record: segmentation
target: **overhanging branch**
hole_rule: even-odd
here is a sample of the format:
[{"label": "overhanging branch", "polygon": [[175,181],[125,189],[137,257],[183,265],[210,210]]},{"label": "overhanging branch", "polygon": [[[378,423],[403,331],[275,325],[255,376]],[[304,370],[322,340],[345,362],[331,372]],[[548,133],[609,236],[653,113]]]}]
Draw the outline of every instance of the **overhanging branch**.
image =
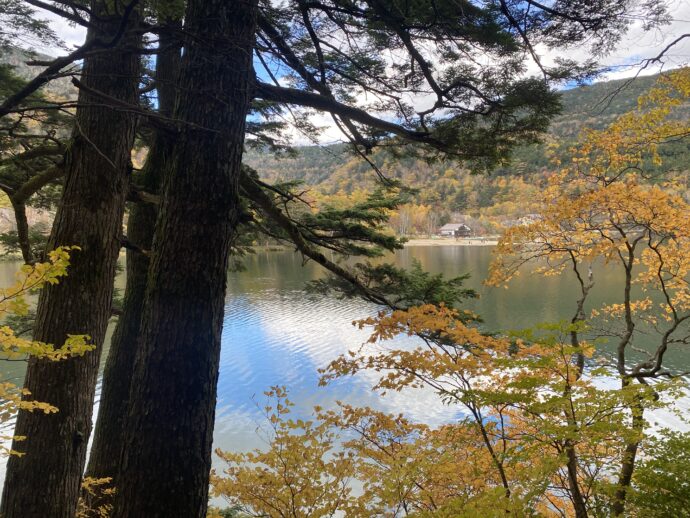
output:
[{"label": "overhanging branch", "polygon": [[365,111],[342,103],[322,95],[293,88],[275,86],[259,81],[255,81],[255,97],[270,101],[307,107],[331,113],[383,131],[388,132],[412,141],[428,144],[438,148],[442,148],[442,143],[431,137],[428,132],[411,130],[401,125],[372,116]]}]

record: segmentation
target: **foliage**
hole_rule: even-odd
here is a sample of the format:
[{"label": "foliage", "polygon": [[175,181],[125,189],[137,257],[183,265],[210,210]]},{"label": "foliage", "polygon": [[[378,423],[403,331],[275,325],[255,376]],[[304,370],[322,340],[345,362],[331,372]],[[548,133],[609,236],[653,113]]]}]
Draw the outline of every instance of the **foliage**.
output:
[{"label": "foliage", "polygon": [[687,475],[690,468],[690,434],[666,430],[662,430],[657,434],[646,439],[645,449],[651,453],[641,459],[634,476],[634,490],[631,494],[631,507],[636,515],[657,518],[672,516],[685,516],[690,508],[690,482]]},{"label": "foliage", "polygon": [[267,452],[257,451],[246,453],[215,452],[230,466],[224,470],[225,477],[212,476],[213,495],[226,497],[232,506],[239,504],[242,510],[253,516],[333,516],[338,510],[347,512],[349,517],[356,509],[356,500],[352,497],[351,478],[354,468],[351,454],[336,451],[334,446],[335,436],[328,423],[286,419],[292,405],[283,388],[275,387],[265,394],[275,401],[273,406],[267,405],[264,409],[269,429],[264,431],[267,435],[266,440],[272,446]]},{"label": "foliage", "polygon": [[[663,358],[669,346],[684,343],[690,311],[690,292],[687,285],[690,271],[687,252],[690,240],[686,222],[690,216],[690,206],[677,192],[677,185],[673,180],[651,184],[642,182],[645,160],[659,161],[658,148],[660,142],[690,134],[687,121],[671,119],[672,109],[690,96],[690,69],[684,69],[659,80],[659,85],[641,98],[638,110],[621,117],[605,130],[587,132],[570,165],[551,178],[550,187],[544,191],[540,220],[526,226],[509,229],[499,243],[488,281],[494,285],[504,284],[518,274],[524,265],[533,265],[536,273],[552,276],[571,270],[580,287],[581,294],[573,321],[589,321],[617,341],[617,368],[621,376],[639,379],[671,375],[663,367]],[[611,267],[618,268],[624,276],[619,303],[595,309],[587,316],[584,307],[594,282],[591,266],[595,260],[603,261]],[[637,335],[651,332],[658,335],[658,345],[648,352],[648,358],[629,370],[625,353]],[[636,297],[631,289],[636,285],[641,287],[641,295]]]},{"label": "foliage", "polygon": [[[409,157],[396,157],[386,148],[377,149],[367,158],[388,177],[416,190],[408,203],[392,213],[390,226],[399,235],[428,235],[450,219],[470,215],[476,219],[469,225],[480,234],[497,234],[500,226],[516,226],[523,217],[538,212],[541,191],[548,186],[548,178],[554,170],[553,160],[567,162],[572,155],[572,147],[581,132],[586,128],[602,130],[623,114],[637,107],[637,98],[653,89],[659,77],[640,77],[635,80],[604,81],[563,91],[561,97],[564,108],[562,114],[554,118],[542,144],[516,147],[510,163],[497,168],[489,175],[471,175],[464,164],[451,159],[436,163],[428,163],[421,158]],[[265,181],[278,182],[299,181],[312,191],[311,196],[330,203],[341,203],[349,197],[359,199],[366,189],[375,185],[370,166],[341,143],[330,146],[300,147],[289,157],[275,157],[264,150],[249,150],[245,155],[245,161],[261,173]],[[658,150],[663,162],[645,161],[645,170],[654,177],[666,171],[686,172],[690,149],[687,139],[672,139],[659,144]],[[690,102],[683,100],[672,110],[671,119],[686,120],[690,115]]]},{"label": "foliage", "polygon": [[[48,105],[60,100],[65,91],[55,82],[44,92],[35,92],[20,103],[19,112],[3,118],[6,123],[0,130],[0,189],[14,212],[16,228],[0,235],[0,240],[6,253],[21,251],[24,261],[30,263],[41,258],[47,237],[38,224],[31,227],[27,215],[27,206],[45,209],[55,208],[61,189],[59,180],[63,173],[61,168],[66,147],[63,141],[72,125],[67,111],[32,109],[36,107]],[[0,64],[0,98],[6,97],[28,85],[27,80],[19,74],[31,77],[34,73],[27,73],[25,67]],[[4,58],[9,61],[21,63],[33,55],[14,47]],[[67,95],[75,95],[68,90]]]},{"label": "foliage", "polygon": [[[67,274],[71,251],[77,251],[78,247],[60,247],[48,253],[48,262],[22,266],[17,273],[17,281],[11,286],[0,289],[0,315],[4,318],[13,315],[18,316],[25,315],[29,310],[30,306],[27,296],[45,285],[58,283],[60,278]],[[54,345],[19,337],[7,324],[0,327],[0,352],[2,359],[14,361],[30,357],[48,361],[59,361],[76,356],[80,356],[93,349],[88,336],[82,335],[69,335],[63,344],[57,349]],[[0,422],[5,422],[13,418],[19,410],[53,413],[60,410],[50,404],[29,399],[30,393],[8,382],[2,382],[0,386]],[[19,451],[12,451],[2,447],[3,453],[21,455]],[[11,438],[2,436],[3,441]]]},{"label": "foliage", "polygon": [[[544,193],[540,220],[523,227],[509,229],[499,243],[488,281],[495,285],[507,283],[528,264],[537,274],[554,275],[571,272],[580,289],[580,298],[574,302],[573,324],[587,323],[593,334],[612,338],[616,354],[610,361],[623,391],[635,386],[641,393],[627,399],[630,424],[637,434],[628,438],[612,509],[614,514],[622,514],[635,466],[636,455],[647,427],[644,415],[649,408],[653,408],[666,379],[673,380],[680,374],[666,367],[665,358],[669,348],[687,343],[690,333],[690,291],[687,286],[690,276],[688,219],[690,215],[690,205],[677,193],[678,186],[674,179],[654,179],[655,183],[644,182],[646,162],[660,162],[659,145],[665,141],[690,135],[688,120],[672,118],[674,109],[690,97],[690,69],[682,69],[661,78],[656,86],[640,98],[637,109],[620,117],[606,129],[585,131],[582,144],[573,150],[572,162],[551,178],[549,187]],[[621,274],[619,301],[587,312],[588,297],[596,282],[591,268],[594,261],[601,261]],[[586,329],[571,331],[572,344],[577,347]],[[576,359],[579,372],[583,372],[584,358]],[[643,397],[642,392],[650,392],[655,398]],[[640,296],[632,289],[638,285]]]},{"label": "foliage", "polygon": [[111,486],[112,479],[108,477],[99,478],[85,477],[82,481],[81,487],[82,495],[78,502],[75,518],[108,518],[111,514],[112,506],[109,502],[117,490]]},{"label": "foliage", "polygon": [[[407,194],[399,189],[380,187],[359,197],[350,197],[343,203],[334,203],[329,199],[318,199],[314,202],[304,198],[304,194],[299,193],[300,183],[294,183],[274,185],[272,189],[283,193],[277,202],[284,204],[285,210],[300,228],[307,239],[312,243],[344,257],[355,256],[374,257],[381,256],[386,252],[402,248],[402,242],[389,232],[384,226],[393,210],[397,209],[407,198]],[[261,223],[268,234],[286,241],[291,237],[279,229],[274,229],[269,220]]]},{"label": "foliage", "polygon": [[[47,230],[44,225],[39,225],[30,226],[28,234],[31,245],[32,253],[34,257],[40,257],[47,244]],[[16,230],[12,230],[0,234],[0,254],[5,255],[17,255],[21,253],[21,247],[18,234]]]},{"label": "foliage", "polygon": [[0,0],[0,52],[6,47],[22,43],[29,46],[53,44],[57,44],[59,40],[47,21],[37,18],[34,9],[19,0]]},{"label": "foliage", "polygon": [[210,506],[207,513],[207,518],[246,518],[247,515],[241,512],[240,508],[236,506],[228,507],[220,509],[212,506]]},{"label": "foliage", "polygon": [[[628,402],[641,396],[649,407],[661,407],[653,392],[640,385],[603,389],[596,380],[612,374],[609,369],[595,366],[592,377],[581,377],[574,366],[577,355],[595,356],[595,345],[583,342],[577,349],[569,343],[573,324],[548,325],[510,337],[488,337],[464,323],[457,311],[430,305],[377,315],[357,324],[374,328],[368,345],[335,360],[324,372],[324,383],[365,369],[380,374],[375,388],[383,392],[431,386],[447,404],[464,406],[466,417],[436,429],[373,410],[340,404],[337,410],[315,409],[316,421],[291,420],[283,389],[275,389],[269,394],[279,402],[265,411],[274,432],[266,451],[219,455],[230,465],[224,478],[214,477],[215,494],[222,495],[255,515],[284,516],[295,502],[285,495],[302,494],[302,487],[318,488],[321,480],[342,480],[351,476],[362,489],[361,495],[342,497],[335,491],[319,493],[321,508],[347,510],[347,516],[497,516],[507,512],[548,516],[573,512],[572,480],[586,497],[591,513],[606,514],[615,480],[609,467],[621,462],[627,443],[639,434],[628,422]],[[380,349],[377,345],[401,334],[427,337],[421,346],[411,349]],[[569,478],[569,449],[577,453],[576,478]],[[668,395],[678,394],[674,382],[667,385]],[[312,516],[299,506],[296,516]],[[646,455],[655,456],[656,448],[648,448]]]},{"label": "foliage", "polygon": [[[279,401],[265,410],[273,431],[265,450],[246,454],[218,453],[229,465],[225,477],[214,477],[215,492],[257,516],[309,516],[307,504],[316,506],[329,516],[340,510],[350,516],[604,516],[681,516],[687,511],[687,435],[674,433],[653,437],[646,418],[651,410],[672,409],[674,401],[685,393],[685,380],[664,365],[667,349],[690,340],[689,236],[690,205],[678,194],[675,182],[644,177],[644,165],[659,160],[659,144],[689,133],[686,119],[673,119],[673,110],[690,95],[690,69],[666,76],[640,100],[638,110],[619,118],[605,130],[587,131],[568,165],[550,179],[537,221],[508,230],[498,247],[488,282],[499,285],[509,282],[526,265],[533,265],[539,274],[550,275],[572,272],[580,288],[580,299],[573,301],[573,319],[501,335],[485,335],[475,315],[444,304],[444,296],[425,302],[415,295],[403,297],[408,303],[354,323],[372,330],[368,343],[335,359],[322,372],[322,384],[366,371],[377,376],[373,388],[380,392],[432,389],[445,403],[462,409],[458,421],[435,428],[370,409],[339,403],[335,410],[315,409],[313,421],[292,420],[284,389],[276,387],[268,394]],[[597,259],[621,270],[621,302],[586,312],[588,297],[595,280],[587,265]],[[321,488],[328,482],[344,488],[351,476],[362,492],[322,491],[317,503],[294,503],[306,488]],[[641,361],[629,353],[643,332],[650,349]],[[614,338],[616,347],[613,358],[601,350],[597,336]],[[417,337],[416,346],[396,347],[397,336]],[[636,299],[632,286],[640,285],[642,296]]]},{"label": "foliage", "polygon": [[[423,270],[419,261],[413,260],[411,269],[403,269],[389,263],[377,264],[367,263],[356,263],[352,269],[355,274],[360,286],[364,286],[382,298],[382,304],[395,308],[406,308],[421,304],[447,303],[452,306],[467,298],[473,298],[477,296],[475,291],[464,287],[463,283],[469,277],[465,275],[449,279],[445,279],[442,274],[431,274]],[[311,281],[307,287],[309,292],[322,294],[334,292],[345,298],[361,296],[359,287],[336,275],[330,275],[323,278]]]}]

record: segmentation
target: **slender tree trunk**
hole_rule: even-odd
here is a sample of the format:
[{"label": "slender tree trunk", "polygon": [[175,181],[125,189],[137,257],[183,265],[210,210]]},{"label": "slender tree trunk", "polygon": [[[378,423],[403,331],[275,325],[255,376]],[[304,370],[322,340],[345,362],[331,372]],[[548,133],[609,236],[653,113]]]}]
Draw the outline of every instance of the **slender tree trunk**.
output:
[{"label": "slender tree trunk", "polygon": [[580,489],[580,483],[578,475],[578,458],[572,440],[568,439],[565,442],[565,449],[567,456],[567,466],[569,488],[571,495],[571,499],[573,503],[576,518],[587,518],[588,514],[584,497]]},{"label": "slender tree trunk", "polygon": [[[129,396],[140,329],[141,317],[150,260],[148,256],[136,250],[127,250],[127,273],[125,293],[122,311],[113,334],[103,377],[99,409],[87,472],[91,477],[116,477],[122,446],[123,425],[128,409]],[[171,117],[174,110],[181,47],[178,39],[168,31],[160,33],[159,50],[156,65],[156,76],[159,112],[164,116]],[[173,149],[174,135],[157,129],[138,183],[146,192],[159,193],[162,174]],[[158,209],[153,203],[137,202],[132,207],[127,225],[127,239],[140,250],[151,250]],[[112,483],[117,488],[117,480]]]},{"label": "slender tree trunk", "polygon": [[29,226],[26,211],[26,205],[22,202],[16,202],[10,197],[14,213],[17,226],[17,234],[18,242],[22,255],[25,264],[33,264],[35,261],[29,237]]},{"label": "slender tree trunk", "polygon": [[[65,163],[66,181],[49,242],[49,248],[65,245],[79,245],[82,251],[74,252],[68,276],[57,285],[45,287],[39,298],[34,339],[60,345],[68,334],[88,334],[97,349],[83,356],[59,362],[30,360],[24,385],[34,399],[49,402],[60,409],[55,415],[19,412],[14,435],[26,436],[26,440],[13,443],[13,448],[26,454],[21,457],[9,457],[0,513],[3,518],[28,517],[74,518],[89,437],[100,352],[110,313],[114,275],[120,247],[121,225],[130,168],[130,153],[134,138],[135,118],[133,114],[87,104],[98,100],[81,91],[75,129]],[[139,60],[135,50],[126,47],[133,42],[128,31],[114,49],[85,58],[81,81],[89,87],[132,104],[137,102]],[[136,12],[129,11],[127,25],[105,8],[113,2],[92,2],[92,8],[99,16],[89,31],[88,38],[101,38],[106,41],[117,40],[123,28],[131,28],[137,19]]]},{"label": "slender tree trunk", "polygon": [[189,38],[182,61],[179,98],[175,116],[186,124],[184,137],[179,139],[164,178],[163,196],[155,234],[128,415],[125,428],[125,444],[114,507],[114,517],[204,517],[206,513],[221,334],[230,243],[239,216],[239,184],[246,117],[249,106],[253,75],[252,56],[258,0],[190,0],[187,7],[185,31]]},{"label": "slender tree trunk", "polygon": [[[634,439],[627,444],[624,450],[618,482],[611,509],[613,516],[623,516],[625,511],[627,495],[632,481],[640,440]],[[636,396],[630,407],[631,413],[633,431],[641,436],[644,429],[644,407],[640,396]],[[632,382],[628,379],[624,379],[623,383],[623,387],[627,386]]]},{"label": "slender tree trunk", "polygon": [[[585,499],[580,487],[580,480],[578,474],[579,461],[574,441],[569,438],[564,441],[564,447],[567,457],[567,469],[570,494],[574,509],[576,518],[587,518],[588,514]],[[585,286],[577,268],[577,263],[573,262],[574,268],[581,285],[583,297],[578,301],[576,314],[571,321],[573,325],[585,321],[584,310],[584,304],[591,285]],[[577,352],[574,366],[575,370],[575,382],[581,379],[584,372],[585,358],[583,352]],[[578,430],[579,424],[572,405],[565,413],[565,418],[572,430]],[[571,344],[573,348],[580,349],[579,334],[574,328],[571,332]],[[572,397],[572,384],[568,382],[564,390],[564,396],[570,401]]]}]

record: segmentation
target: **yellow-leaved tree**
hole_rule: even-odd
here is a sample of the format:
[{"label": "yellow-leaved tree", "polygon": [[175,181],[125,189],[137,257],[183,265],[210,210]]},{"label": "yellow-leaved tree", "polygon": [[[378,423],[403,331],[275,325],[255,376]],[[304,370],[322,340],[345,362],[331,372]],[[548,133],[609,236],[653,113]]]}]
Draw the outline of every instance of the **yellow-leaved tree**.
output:
[{"label": "yellow-leaved tree", "polygon": [[[671,348],[687,344],[690,339],[690,207],[674,177],[653,177],[647,174],[648,164],[661,165],[659,146],[665,142],[690,136],[690,121],[675,117],[674,109],[690,99],[690,69],[685,68],[661,77],[655,86],[638,100],[638,109],[620,117],[605,130],[586,132],[581,144],[573,148],[573,161],[552,177],[543,197],[542,219],[530,225],[509,229],[499,242],[488,282],[494,285],[506,284],[526,266],[532,266],[533,272],[544,275],[570,274],[579,285],[580,297],[574,304],[573,323],[585,323],[585,328],[571,332],[571,343],[577,347],[583,331],[606,337],[613,343],[614,353],[611,362],[622,388],[630,390],[625,417],[634,433],[624,446],[618,468],[618,476],[611,512],[616,515],[623,515],[627,492],[633,477],[638,450],[646,429],[645,412],[653,402],[662,397],[663,380],[674,380],[685,373],[668,368],[664,359]],[[615,303],[587,310],[588,297],[596,283],[591,266],[598,261],[619,272],[622,279]],[[585,358],[579,356],[575,364],[582,376]]]},{"label": "yellow-leaved tree", "polygon": [[[690,97],[690,70],[684,69],[665,76],[639,102],[637,110],[621,117],[605,130],[586,132],[581,143],[573,149],[573,160],[552,176],[543,197],[538,222],[508,230],[498,245],[488,281],[503,286],[529,265],[539,275],[571,274],[580,289],[570,321],[539,325],[532,329],[503,335],[486,335],[474,315],[436,304],[380,313],[357,323],[374,331],[366,344],[334,360],[322,373],[324,383],[365,370],[378,374],[374,389],[384,393],[424,387],[434,390],[445,403],[463,408],[457,421],[435,428],[373,410],[341,404],[328,412],[315,408],[313,421],[291,420],[282,389],[269,394],[280,401],[266,411],[271,427],[267,450],[244,454],[219,454],[229,464],[224,476],[213,477],[216,495],[224,496],[239,512],[254,516],[399,516],[485,517],[504,516],[667,516],[688,511],[690,492],[679,488],[659,496],[649,493],[655,467],[663,464],[674,474],[690,468],[690,461],[669,456],[689,441],[675,434],[670,442],[648,441],[650,412],[659,409],[671,409],[676,398],[684,394],[683,372],[675,371],[665,362],[669,349],[690,344],[690,208],[673,178],[653,178],[645,174],[646,164],[659,163],[661,143],[690,134],[689,122],[674,117],[674,109]],[[597,260],[620,270],[620,300],[601,308],[590,308],[589,297],[596,282],[591,265]],[[403,334],[418,338],[418,346],[399,347],[393,339]],[[614,342],[613,353],[600,346],[602,336]],[[636,480],[636,472],[642,463],[645,475]]]}]

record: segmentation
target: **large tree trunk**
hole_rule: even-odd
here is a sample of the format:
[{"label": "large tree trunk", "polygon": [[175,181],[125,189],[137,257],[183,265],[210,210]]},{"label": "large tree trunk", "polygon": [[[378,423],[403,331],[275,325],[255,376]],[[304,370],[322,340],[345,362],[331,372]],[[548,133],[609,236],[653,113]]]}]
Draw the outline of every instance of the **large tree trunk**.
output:
[{"label": "large tree trunk", "polygon": [[[48,402],[59,408],[58,414],[19,412],[14,435],[25,436],[27,440],[13,443],[13,448],[26,454],[21,457],[9,457],[0,513],[3,518],[26,517],[73,518],[79,493],[91,423],[100,352],[110,314],[113,283],[120,246],[122,218],[130,171],[130,156],[136,122],[134,114],[103,107],[102,101],[82,91],[72,141],[65,161],[66,181],[49,242],[49,248],[65,245],[79,245],[82,251],[74,252],[68,276],[57,285],[45,287],[39,298],[34,339],[60,345],[68,334],[88,334],[97,349],[83,356],[56,363],[33,359],[29,363],[24,386],[35,400]],[[84,63],[81,81],[88,87],[132,104],[136,104],[140,62],[129,30],[122,35],[121,28],[132,28],[137,18],[136,12],[128,11],[128,22],[123,26],[121,17],[105,10],[112,2],[92,2],[92,9],[99,15],[87,37],[119,42],[115,48],[89,56]]]},{"label": "large tree trunk", "polygon": [[220,346],[230,241],[235,230],[239,213],[239,184],[246,117],[249,106],[252,81],[252,52],[256,20],[257,0],[190,0],[187,7],[185,31],[189,36],[182,61],[179,98],[175,116],[183,122],[185,134],[179,139],[164,178],[163,197],[156,229],[130,401],[130,409],[125,428],[125,444],[114,507],[114,517],[204,517],[206,513]]},{"label": "large tree trunk", "polygon": [[[127,225],[127,239],[136,248],[127,250],[127,275],[123,307],[113,334],[103,377],[99,409],[87,471],[88,475],[96,478],[107,477],[116,478],[122,446],[123,425],[128,410],[129,396],[140,329],[141,316],[150,261],[148,256],[138,250],[151,250],[157,215],[157,207],[152,203],[136,202],[131,209]],[[163,116],[172,117],[175,104],[181,47],[178,38],[169,31],[165,31],[160,34],[159,46],[160,50],[156,63],[156,77],[159,111]],[[160,188],[162,173],[172,152],[175,136],[163,130],[156,130],[146,161],[137,184],[147,192],[158,193]],[[170,30],[180,24],[170,23]],[[112,484],[118,487],[115,479]]]}]

